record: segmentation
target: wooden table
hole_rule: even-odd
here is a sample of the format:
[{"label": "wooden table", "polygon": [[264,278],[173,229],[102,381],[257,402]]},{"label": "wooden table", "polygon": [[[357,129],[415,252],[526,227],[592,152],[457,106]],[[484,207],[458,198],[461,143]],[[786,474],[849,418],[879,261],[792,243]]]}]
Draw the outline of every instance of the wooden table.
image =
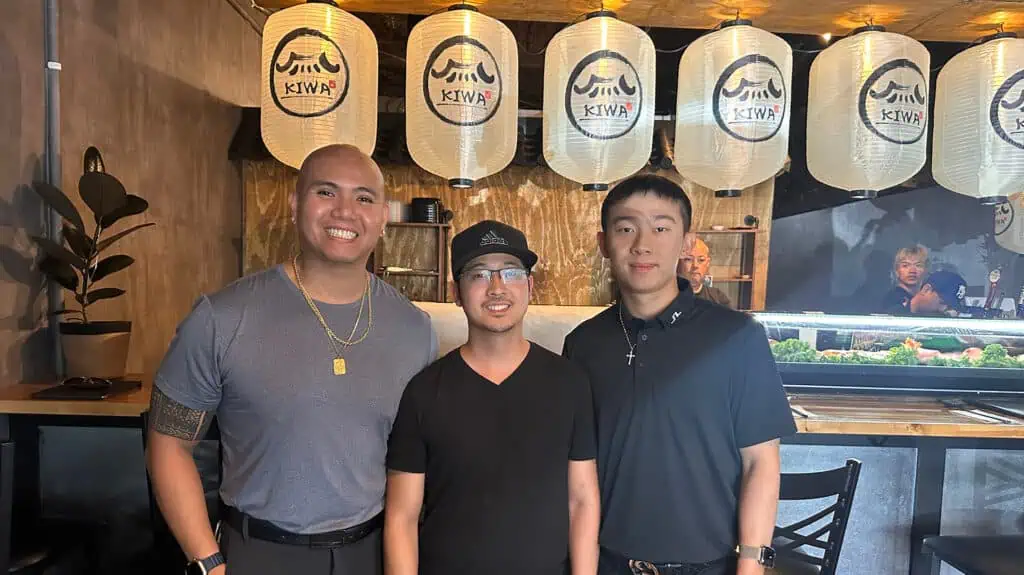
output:
[{"label": "wooden table", "polygon": [[942,536],[926,538],[924,545],[941,560],[966,575],[1018,575],[1024,571],[1024,535],[1004,535],[1002,536]]},{"label": "wooden table", "polygon": [[946,450],[953,448],[990,449],[1021,449],[1024,444],[1024,399],[1006,401],[1020,403],[1020,413],[998,408],[999,403],[984,398],[954,399],[931,396],[790,393],[790,404],[799,433],[783,443],[842,446],[855,445],[914,447],[917,453],[911,541],[912,547],[910,575],[937,575],[939,562],[922,546],[926,538],[939,536],[945,475]]},{"label": "wooden table", "polygon": [[[138,428],[142,435],[142,447],[145,448],[145,432],[152,389],[151,378],[129,374],[128,379],[142,380],[141,387],[100,400],[50,400],[33,398],[32,394],[57,383],[21,384],[0,385],[0,446],[9,453],[13,451],[13,471],[6,465],[0,469],[0,573],[6,573],[10,562],[12,535],[29,532],[41,514],[39,479],[38,427],[43,426],[118,427]],[[151,516],[154,512],[152,493],[150,495]],[[23,528],[13,531],[13,524]]]}]

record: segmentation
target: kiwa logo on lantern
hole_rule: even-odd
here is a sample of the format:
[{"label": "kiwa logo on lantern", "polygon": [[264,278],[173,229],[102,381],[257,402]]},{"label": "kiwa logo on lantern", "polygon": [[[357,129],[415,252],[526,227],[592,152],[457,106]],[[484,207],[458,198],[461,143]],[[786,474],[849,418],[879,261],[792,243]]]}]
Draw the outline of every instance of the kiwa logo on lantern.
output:
[{"label": "kiwa logo on lantern", "polygon": [[1011,226],[1014,220],[1015,212],[1012,202],[1008,201],[997,205],[994,209],[994,231],[997,236],[1006,232]]},{"label": "kiwa logo on lantern", "polygon": [[868,77],[860,91],[858,103],[860,119],[870,131],[884,140],[897,144],[911,144],[919,141],[926,131],[927,121],[927,83],[918,65],[907,59],[896,59],[888,62],[879,67]]},{"label": "kiwa logo on lantern", "polygon": [[572,126],[586,136],[598,140],[616,139],[628,133],[636,124],[640,116],[643,100],[643,93],[638,74],[634,66],[622,54],[609,50],[601,50],[584,57],[574,68],[569,77],[565,92],[565,111]]},{"label": "kiwa logo on lantern", "polygon": [[751,54],[734,61],[722,73],[714,86],[712,107],[714,118],[721,129],[734,138],[749,142],[759,142],[771,139],[783,125],[787,100],[783,74],[773,60],[760,54]]},{"label": "kiwa logo on lantern", "polygon": [[1001,139],[1018,148],[1024,149],[1024,69],[1009,77],[1000,87],[995,94],[991,103],[989,116],[991,125]]},{"label": "kiwa logo on lantern", "polygon": [[276,106],[286,114],[298,117],[316,117],[332,112],[345,100],[349,87],[349,68],[343,52],[336,42],[321,31],[309,28],[298,28],[283,36],[277,46],[270,63],[269,77],[271,96]]},{"label": "kiwa logo on lantern", "polygon": [[423,95],[428,107],[439,119],[449,124],[461,126],[473,126],[485,123],[496,113],[500,105],[502,94],[502,78],[497,62],[488,48],[477,39],[467,36],[455,36],[440,43],[429,55],[423,74]]}]

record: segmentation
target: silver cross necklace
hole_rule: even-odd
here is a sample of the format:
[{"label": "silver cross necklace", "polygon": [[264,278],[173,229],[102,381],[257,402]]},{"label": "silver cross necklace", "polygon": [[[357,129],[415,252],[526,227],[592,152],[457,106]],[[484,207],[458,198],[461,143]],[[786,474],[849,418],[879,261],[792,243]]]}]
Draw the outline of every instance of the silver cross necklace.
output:
[{"label": "silver cross necklace", "polygon": [[621,311],[622,307],[621,301],[618,305],[618,318],[624,334],[629,350],[626,356],[628,366],[631,366],[632,360],[636,357],[633,352],[635,345],[631,341],[627,330],[625,326]]}]

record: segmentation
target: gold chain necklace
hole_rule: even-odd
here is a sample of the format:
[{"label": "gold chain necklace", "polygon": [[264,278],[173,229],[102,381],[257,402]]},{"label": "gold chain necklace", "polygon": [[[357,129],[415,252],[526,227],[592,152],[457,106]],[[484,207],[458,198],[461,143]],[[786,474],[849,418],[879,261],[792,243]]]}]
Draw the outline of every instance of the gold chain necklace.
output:
[{"label": "gold chain necklace", "polygon": [[[315,303],[303,285],[298,269],[298,254],[292,260],[293,271],[296,278],[296,282],[308,305],[315,315],[328,336],[329,341],[335,352],[335,358],[333,362],[333,371],[335,375],[343,375],[347,372],[345,360],[342,356],[345,348],[363,341],[367,336],[372,326],[372,297],[369,280],[361,298],[359,310],[349,338],[345,340],[338,337],[329,326]],[[361,318],[363,307],[369,301],[369,309],[367,326],[362,336],[356,340],[352,341]],[[344,346],[340,350],[337,344]]]}]

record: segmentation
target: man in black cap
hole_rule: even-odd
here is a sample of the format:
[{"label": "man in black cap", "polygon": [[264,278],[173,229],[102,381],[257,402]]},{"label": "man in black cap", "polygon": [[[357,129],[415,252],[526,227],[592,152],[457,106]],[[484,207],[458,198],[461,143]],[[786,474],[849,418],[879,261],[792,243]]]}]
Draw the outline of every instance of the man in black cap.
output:
[{"label": "man in black cap", "polygon": [[955,316],[964,311],[964,300],[966,293],[966,282],[960,275],[950,271],[941,270],[932,273],[924,281],[919,291],[911,297],[896,305],[889,308],[887,312],[894,315],[951,316]]},{"label": "man in black cap", "polygon": [[464,309],[468,324],[468,341],[423,370],[411,380],[403,394],[389,442],[384,538],[387,575],[435,575],[457,573],[486,573],[490,575],[563,575],[571,564],[572,575],[594,575],[597,571],[599,511],[593,407],[587,376],[569,361],[525,339],[522,324],[534,282],[530,272],[537,259],[520,230],[489,219],[468,228],[453,239],[451,252],[456,303]]}]

